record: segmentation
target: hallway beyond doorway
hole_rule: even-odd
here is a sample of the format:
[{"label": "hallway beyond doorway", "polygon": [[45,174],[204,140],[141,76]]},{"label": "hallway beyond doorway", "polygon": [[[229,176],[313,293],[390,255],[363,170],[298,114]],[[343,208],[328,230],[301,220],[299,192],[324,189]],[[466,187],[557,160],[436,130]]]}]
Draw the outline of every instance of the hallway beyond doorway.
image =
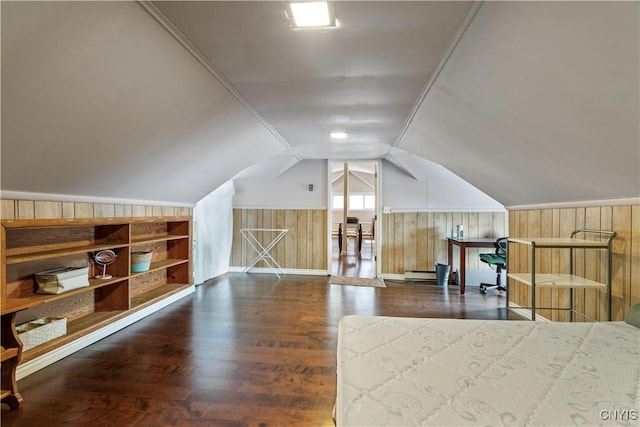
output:
[{"label": "hallway beyond doorway", "polygon": [[376,275],[374,269],[375,245],[366,240],[362,243],[361,256],[359,259],[353,246],[355,239],[348,239],[347,246],[347,255],[340,256],[337,237],[332,237],[331,275],[336,276],[344,276],[364,278],[372,278]]}]

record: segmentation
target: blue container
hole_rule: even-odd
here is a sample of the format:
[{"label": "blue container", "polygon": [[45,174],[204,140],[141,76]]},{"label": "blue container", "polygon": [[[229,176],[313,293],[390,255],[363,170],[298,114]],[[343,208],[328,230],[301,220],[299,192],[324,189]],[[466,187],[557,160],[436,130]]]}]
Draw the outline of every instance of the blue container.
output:
[{"label": "blue container", "polygon": [[131,272],[135,273],[147,271],[149,270],[152,256],[152,252],[131,252]]}]

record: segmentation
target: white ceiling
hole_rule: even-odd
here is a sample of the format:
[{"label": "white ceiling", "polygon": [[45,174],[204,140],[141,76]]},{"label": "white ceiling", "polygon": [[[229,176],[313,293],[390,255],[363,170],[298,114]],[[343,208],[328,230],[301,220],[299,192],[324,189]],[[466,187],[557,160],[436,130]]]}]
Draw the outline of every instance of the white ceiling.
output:
[{"label": "white ceiling", "polygon": [[339,28],[315,30],[291,30],[285,12],[285,3],[276,1],[250,2],[181,2],[161,1],[153,3],[276,130],[293,147],[309,146],[319,154],[326,156],[330,130],[345,130],[349,132],[349,140],[337,143],[342,157],[345,147],[362,145],[383,144],[382,150],[389,149],[432,72],[436,69],[448,45],[468,14],[471,2],[335,2],[335,8]]},{"label": "white ceiling", "polygon": [[416,114],[413,125],[404,136],[400,147],[441,164],[507,206],[514,205],[638,197],[640,193],[640,2],[535,2],[489,2],[482,6]]},{"label": "white ceiling", "polygon": [[[290,30],[282,1],[161,1],[150,3],[116,2],[2,2],[2,190],[194,203],[244,169],[275,157],[280,172],[301,159],[387,159],[397,164],[417,156],[441,164],[503,204],[514,205],[640,197],[639,2],[525,2],[339,1],[334,4],[340,27],[329,30]],[[329,142],[328,133],[336,129],[349,131],[351,137],[345,142]]]}]

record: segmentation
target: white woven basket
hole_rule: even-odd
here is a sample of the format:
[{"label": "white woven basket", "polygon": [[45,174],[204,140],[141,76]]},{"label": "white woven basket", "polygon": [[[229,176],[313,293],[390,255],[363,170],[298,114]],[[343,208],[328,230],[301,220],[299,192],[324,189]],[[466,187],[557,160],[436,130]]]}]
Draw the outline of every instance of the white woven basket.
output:
[{"label": "white woven basket", "polygon": [[19,337],[23,344],[23,351],[26,351],[40,345],[66,334],[67,330],[67,318],[58,318],[48,317],[38,319],[16,326],[16,329]]}]

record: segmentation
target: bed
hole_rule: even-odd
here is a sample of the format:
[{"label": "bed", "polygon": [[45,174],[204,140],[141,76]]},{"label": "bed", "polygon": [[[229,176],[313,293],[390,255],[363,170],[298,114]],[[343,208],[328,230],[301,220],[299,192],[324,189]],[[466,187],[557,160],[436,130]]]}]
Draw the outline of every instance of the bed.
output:
[{"label": "bed", "polygon": [[491,320],[425,319],[353,315],[342,318],[339,326],[337,360],[337,392],[335,420],[337,426],[486,425],[640,425],[640,329],[625,322],[567,323]]}]

